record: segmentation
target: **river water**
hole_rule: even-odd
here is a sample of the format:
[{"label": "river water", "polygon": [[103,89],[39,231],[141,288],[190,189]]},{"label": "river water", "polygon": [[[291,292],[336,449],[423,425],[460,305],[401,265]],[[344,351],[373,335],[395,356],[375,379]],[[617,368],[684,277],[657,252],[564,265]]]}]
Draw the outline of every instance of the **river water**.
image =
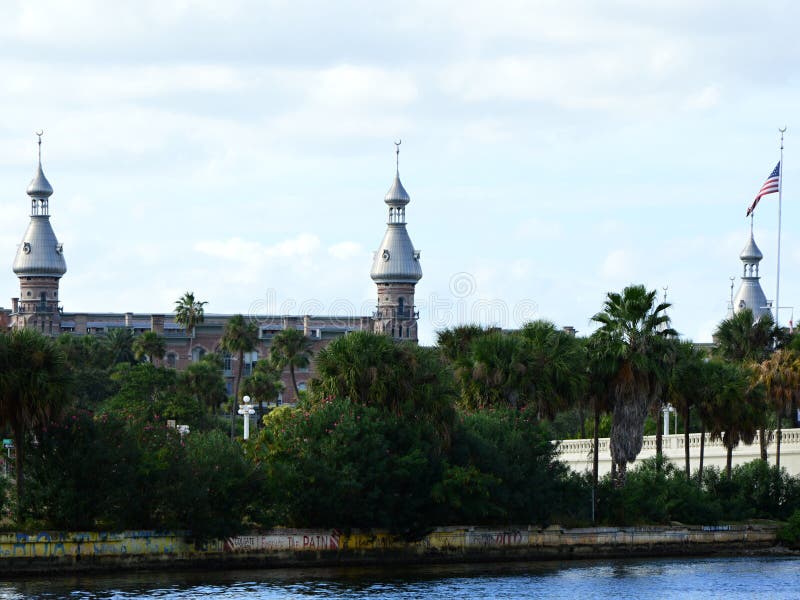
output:
[{"label": "river water", "polygon": [[338,598],[459,600],[463,598],[536,598],[571,599],[610,598],[615,599],[670,598],[711,600],[717,598],[728,600],[743,598],[784,599],[800,598],[800,558],[721,558],[551,562],[457,565],[391,568],[353,568],[126,574],[41,578],[0,582],[0,600],[35,599],[93,600],[98,599],[244,599],[248,600]]}]

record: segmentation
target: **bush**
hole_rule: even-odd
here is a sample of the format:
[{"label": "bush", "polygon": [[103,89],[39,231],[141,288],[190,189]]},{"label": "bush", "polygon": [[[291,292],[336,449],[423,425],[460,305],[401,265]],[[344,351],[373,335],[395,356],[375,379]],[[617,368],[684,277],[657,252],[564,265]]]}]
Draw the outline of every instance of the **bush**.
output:
[{"label": "bush", "polygon": [[413,537],[435,524],[431,488],[441,478],[443,466],[441,444],[432,424],[426,420],[415,418],[403,419],[381,408],[354,403],[348,400],[332,400],[322,402],[306,410],[285,408],[274,411],[265,419],[265,425],[253,447],[254,456],[264,469],[268,486],[275,498],[273,518],[282,524],[300,527],[381,528]]},{"label": "bush", "polygon": [[69,530],[92,529],[159,529],[190,530],[195,537],[221,536],[233,534],[241,529],[243,516],[254,514],[253,500],[263,501],[261,482],[252,464],[245,458],[239,445],[218,432],[192,432],[184,438],[160,420],[142,423],[132,418],[126,419],[107,413],[96,417],[87,411],[78,411],[48,425],[26,451],[27,516],[46,527]]},{"label": "bush", "polygon": [[609,475],[602,479],[599,492],[599,517],[602,521],[619,525],[644,524],[667,524],[674,521],[690,524],[709,524],[717,522],[722,517],[722,509],[715,497],[702,489],[693,481],[687,481],[684,472],[667,460],[654,457],[640,462],[636,469],[629,471],[624,489],[615,489]]},{"label": "bush", "polygon": [[789,518],[787,523],[778,532],[778,540],[790,547],[795,548],[800,547],[800,509],[796,509]]}]

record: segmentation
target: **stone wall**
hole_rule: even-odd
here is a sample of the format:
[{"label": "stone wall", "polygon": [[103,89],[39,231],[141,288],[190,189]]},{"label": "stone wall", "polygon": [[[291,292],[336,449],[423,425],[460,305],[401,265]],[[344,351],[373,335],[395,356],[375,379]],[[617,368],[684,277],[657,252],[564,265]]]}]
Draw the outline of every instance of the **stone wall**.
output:
[{"label": "stone wall", "polygon": [[197,543],[176,532],[130,531],[118,533],[76,532],[0,533],[0,572],[8,575],[31,572],[74,571],[129,568],[177,568],[282,567],[298,565],[316,565],[513,560],[588,558],[735,553],[746,553],[768,548],[775,544],[776,528],[753,526],[674,527],[565,529],[556,526],[545,529],[530,527],[500,529],[469,527],[440,527],[419,541],[407,541],[385,532],[358,532],[344,533],[334,529],[320,530],[275,529],[271,531]]}]

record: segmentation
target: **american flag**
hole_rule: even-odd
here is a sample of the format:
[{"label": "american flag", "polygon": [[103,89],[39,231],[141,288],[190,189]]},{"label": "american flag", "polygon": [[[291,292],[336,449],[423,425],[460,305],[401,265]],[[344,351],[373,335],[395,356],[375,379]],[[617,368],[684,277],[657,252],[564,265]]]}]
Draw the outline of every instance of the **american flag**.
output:
[{"label": "american flag", "polygon": [[777,192],[779,191],[780,185],[780,161],[776,166],[762,186],[759,192],[750,206],[747,211],[746,216],[750,216],[752,212],[753,212],[762,196]]}]

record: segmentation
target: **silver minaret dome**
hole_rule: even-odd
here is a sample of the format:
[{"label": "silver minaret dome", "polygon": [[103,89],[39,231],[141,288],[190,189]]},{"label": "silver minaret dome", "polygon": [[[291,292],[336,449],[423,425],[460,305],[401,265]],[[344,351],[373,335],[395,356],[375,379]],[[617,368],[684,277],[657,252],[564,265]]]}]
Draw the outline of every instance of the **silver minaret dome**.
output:
[{"label": "silver minaret dome", "polygon": [[53,193],[53,189],[43,172],[42,166],[40,160],[37,171],[34,177],[31,181],[27,189],[27,195],[33,198],[49,198]]},{"label": "silver minaret dome", "polygon": [[[410,201],[410,197],[400,181],[398,166],[393,184],[385,196],[384,201],[389,207],[389,213],[386,232],[379,248],[375,253],[370,275],[375,283],[417,283],[422,277],[422,272],[419,260],[421,254],[414,249],[406,228],[405,213],[405,207]],[[397,153],[399,157],[399,142]]]},{"label": "silver minaret dome", "polygon": [[[67,271],[62,246],[58,241],[50,223],[49,210],[49,197],[54,191],[44,175],[41,164],[41,137],[39,141],[40,150],[38,167],[34,177],[27,189],[27,194],[32,198],[31,220],[20,244],[13,265],[13,272],[19,276],[52,277],[60,278]],[[41,131],[36,134],[41,136]]]},{"label": "silver minaret dome", "polygon": [[397,206],[397,205],[404,206],[410,202],[410,197],[400,181],[399,172],[398,172],[391,187],[385,196],[384,200],[386,204]]},{"label": "silver minaret dome", "polygon": [[759,262],[764,256],[756,244],[752,233],[752,231],[748,242],[741,252],[740,255],[740,259],[745,262]]},{"label": "silver minaret dome", "polygon": [[751,228],[749,240],[740,254],[740,258],[743,264],[743,273],[740,286],[732,303],[733,312],[738,313],[747,308],[751,310],[756,320],[767,314],[771,314],[764,292],[760,285],[759,264],[764,256],[754,241],[753,233]]}]

